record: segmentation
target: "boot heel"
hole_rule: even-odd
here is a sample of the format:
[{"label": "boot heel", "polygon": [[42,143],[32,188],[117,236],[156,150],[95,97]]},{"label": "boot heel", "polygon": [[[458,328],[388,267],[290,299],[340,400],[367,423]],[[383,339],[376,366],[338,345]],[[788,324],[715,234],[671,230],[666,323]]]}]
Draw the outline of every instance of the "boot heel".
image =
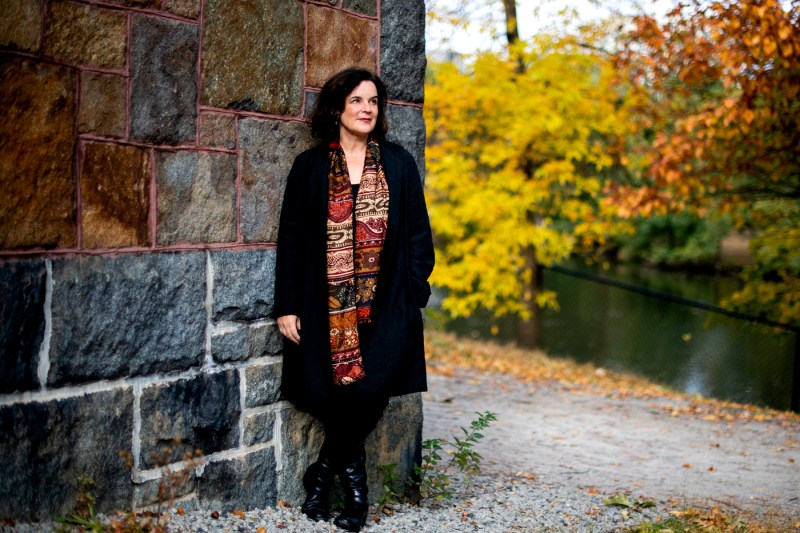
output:
[{"label": "boot heel", "polygon": [[319,521],[326,521],[330,519],[329,506],[329,494],[334,475],[334,471],[327,457],[322,456],[316,463],[309,466],[303,477],[303,484],[307,494],[305,502],[301,505],[301,511],[312,520]]},{"label": "boot heel", "polygon": [[368,509],[368,490],[365,463],[366,458],[363,448],[355,461],[340,471],[338,475],[345,493],[345,509],[334,521],[335,525],[350,532],[358,532],[365,526]]}]

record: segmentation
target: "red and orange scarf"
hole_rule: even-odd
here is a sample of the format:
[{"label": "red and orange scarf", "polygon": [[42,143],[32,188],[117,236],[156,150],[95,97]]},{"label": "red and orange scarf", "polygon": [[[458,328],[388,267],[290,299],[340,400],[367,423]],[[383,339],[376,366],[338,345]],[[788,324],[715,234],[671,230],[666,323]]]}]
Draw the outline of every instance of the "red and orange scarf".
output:
[{"label": "red and orange scarf", "polygon": [[334,385],[351,384],[365,377],[359,342],[358,324],[370,322],[371,306],[377,287],[381,253],[386,233],[389,205],[389,189],[380,161],[380,150],[377,142],[369,140],[364,168],[357,196],[354,200],[344,152],[338,142],[331,143],[329,154],[327,235],[327,271],[330,342]]}]

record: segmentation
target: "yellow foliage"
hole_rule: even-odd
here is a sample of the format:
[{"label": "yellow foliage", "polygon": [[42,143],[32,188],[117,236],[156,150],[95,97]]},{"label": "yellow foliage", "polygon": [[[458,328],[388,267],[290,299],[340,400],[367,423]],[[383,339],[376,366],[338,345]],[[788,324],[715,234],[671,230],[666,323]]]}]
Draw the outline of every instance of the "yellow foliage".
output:
[{"label": "yellow foliage", "polygon": [[[603,189],[603,171],[620,162],[622,141],[631,129],[625,100],[620,95],[612,66],[602,57],[577,45],[572,39],[542,36],[515,50],[521,55],[525,68],[520,70],[517,60],[495,53],[480,53],[465,70],[450,63],[431,63],[426,89],[427,183],[431,220],[437,243],[437,265],[431,282],[449,292],[442,306],[454,316],[467,316],[480,306],[499,316],[507,314],[526,316],[529,311],[523,295],[524,253],[533,248],[537,262],[550,264],[562,261],[580,245],[601,242],[616,227],[609,217],[612,212],[597,199]],[[539,306],[557,307],[554,293],[534,295]]]}]

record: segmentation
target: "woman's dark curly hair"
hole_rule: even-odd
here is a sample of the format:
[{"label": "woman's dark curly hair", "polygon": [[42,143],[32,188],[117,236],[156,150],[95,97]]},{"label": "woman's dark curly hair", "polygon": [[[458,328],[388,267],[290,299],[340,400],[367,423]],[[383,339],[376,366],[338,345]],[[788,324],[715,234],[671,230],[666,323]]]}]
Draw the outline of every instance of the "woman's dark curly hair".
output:
[{"label": "woman's dark curly hair", "polygon": [[378,113],[376,125],[371,135],[374,139],[383,140],[388,130],[385,111],[387,99],[387,92],[385,86],[378,76],[368,70],[357,68],[349,68],[334,75],[324,84],[318,98],[316,106],[311,118],[312,133],[318,138],[326,142],[339,139],[339,116],[344,111],[346,97],[359,85],[365,81],[370,81],[375,84],[378,94]]}]

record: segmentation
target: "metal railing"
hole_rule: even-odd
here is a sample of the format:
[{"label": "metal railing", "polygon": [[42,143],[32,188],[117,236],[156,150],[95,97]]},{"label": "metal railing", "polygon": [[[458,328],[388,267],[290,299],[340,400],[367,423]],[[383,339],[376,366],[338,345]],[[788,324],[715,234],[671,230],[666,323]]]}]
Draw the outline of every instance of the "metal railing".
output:
[{"label": "metal railing", "polygon": [[791,411],[800,412],[800,326],[778,322],[773,320],[729,310],[713,304],[692,299],[599,275],[558,265],[554,265],[547,267],[541,265],[541,268],[566,275],[622,289],[647,296],[683,305],[729,317],[784,330],[795,334],[795,343],[790,406]]}]

